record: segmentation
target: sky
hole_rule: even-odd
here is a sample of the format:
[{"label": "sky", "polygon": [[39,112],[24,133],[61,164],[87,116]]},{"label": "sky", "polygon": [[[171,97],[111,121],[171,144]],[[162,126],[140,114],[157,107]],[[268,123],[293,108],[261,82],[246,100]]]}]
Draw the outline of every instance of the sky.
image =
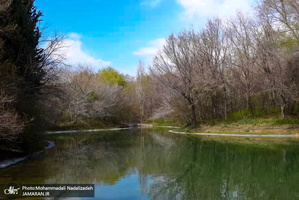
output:
[{"label": "sky", "polygon": [[252,10],[252,6],[255,5],[256,0],[111,0],[107,1],[101,0],[36,0],[35,4],[39,10],[43,12],[42,22],[40,22],[40,27],[47,27],[44,32],[44,36],[49,37],[55,33],[66,35],[66,38],[63,44],[66,59],[65,62],[72,65],[82,64],[87,65],[97,71],[105,67],[110,66],[118,70],[119,72],[133,76],[135,75],[139,60],[143,61],[147,67],[151,64],[152,58],[165,43],[165,39],[172,33],[177,33],[192,26],[195,30],[199,30],[204,27],[207,20],[214,17],[228,18],[234,15],[237,10],[250,14]]}]

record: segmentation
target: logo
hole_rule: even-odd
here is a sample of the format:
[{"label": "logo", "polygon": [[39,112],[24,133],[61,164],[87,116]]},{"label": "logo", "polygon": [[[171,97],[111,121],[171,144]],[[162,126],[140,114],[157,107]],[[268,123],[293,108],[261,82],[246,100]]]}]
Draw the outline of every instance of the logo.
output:
[{"label": "logo", "polygon": [[21,189],[19,185],[15,183],[10,183],[6,185],[3,189],[3,194],[8,198],[15,198],[20,197],[21,193]]}]

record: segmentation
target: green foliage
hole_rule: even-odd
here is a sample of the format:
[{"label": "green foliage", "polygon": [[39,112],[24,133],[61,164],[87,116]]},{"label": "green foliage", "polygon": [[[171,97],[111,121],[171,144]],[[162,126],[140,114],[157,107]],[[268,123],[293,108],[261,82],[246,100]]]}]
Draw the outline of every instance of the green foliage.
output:
[{"label": "green foliage", "polygon": [[277,119],[272,122],[273,125],[277,125],[290,124],[299,124],[299,119],[297,118],[291,118],[287,119],[287,118],[285,119]]},{"label": "green foliage", "polygon": [[88,97],[90,101],[94,101],[99,100],[99,95],[93,91],[89,93]]},{"label": "green foliage", "polygon": [[100,80],[107,83],[111,85],[115,85],[124,87],[128,84],[127,83],[125,79],[125,76],[114,69],[110,67],[108,67],[99,71],[99,75],[98,76]]},{"label": "green foliage", "polygon": [[0,63],[10,63],[14,68],[11,72],[22,78],[22,85],[23,89],[31,92],[36,92],[36,88],[42,85],[46,74],[42,66],[45,55],[43,49],[38,48],[39,41],[41,34],[37,25],[39,19],[43,14],[34,7],[34,0],[10,1],[5,2],[7,6],[5,10],[0,13],[0,29],[5,31],[0,38],[1,48],[6,49],[0,56]]},{"label": "green foliage", "polygon": [[245,109],[234,112],[229,114],[227,120],[222,119],[215,119],[206,121],[205,123],[209,125],[227,124],[246,125],[267,125],[265,124],[273,125],[294,124],[299,124],[299,120],[298,118],[289,116],[289,117],[285,119],[281,119],[280,114],[280,109],[278,108],[271,108],[267,109],[261,110],[256,110],[254,116],[252,116],[251,112],[249,109]]},{"label": "green foliage", "polygon": [[285,32],[281,32],[280,34],[279,32],[279,37],[278,37],[279,39],[276,44],[276,47],[285,49],[286,50],[290,52],[298,47],[299,41],[299,39],[290,34]]}]

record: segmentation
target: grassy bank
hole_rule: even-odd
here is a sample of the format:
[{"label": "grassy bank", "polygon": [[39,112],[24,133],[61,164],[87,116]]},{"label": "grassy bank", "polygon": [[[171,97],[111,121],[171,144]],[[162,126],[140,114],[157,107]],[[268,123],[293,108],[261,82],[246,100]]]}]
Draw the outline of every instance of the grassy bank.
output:
[{"label": "grassy bank", "polygon": [[279,125],[259,124],[226,124],[208,125],[204,124],[206,125],[202,125],[195,127],[187,127],[180,129],[186,132],[209,133],[225,133],[252,134],[269,134],[284,135],[295,134],[299,134],[299,125],[297,124],[283,124]]},{"label": "grassy bank", "polygon": [[52,126],[47,129],[51,131],[68,130],[78,130],[91,129],[110,128],[118,128],[125,127],[126,125],[118,123],[115,123],[110,121],[106,121],[94,119],[84,119],[86,120],[82,120],[75,122],[62,122],[53,126]]},{"label": "grassy bank", "polygon": [[191,126],[185,125],[177,121],[165,119],[158,120],[154,121],[150,121],[151,124],[160,126],[162,125],[167,126],[178,126],[183,127],[179,130],[186,132],[212,133],[233,133],[256,134],[299,134],[299,117],[295,115],[290,115],[283,119],[281,117],[279,109],[275,109],[264,111],[256,111],[253,116],[249,110],[245,109],[240,111],[229,114],[226,120],[222,118],[220,119],[213,119],[204,121],[200,121],[198,125],[194,126],[194,125]]},{"label": "grassy bank", "polygon": [[[212,133],[235,134],[241,134],[274,135],[291,135],[289,134],[299,135],[299,118],[296,116],[289,116],[282,120],[280,115],[279,110],[274,110],[270,112],[256,112],[253,117],[250,112],[245,110],[233,113],[228,116],[227,120],[221,119],[216,119],[204,121],[201,121],[198,125],[194,126],[183,125],[178,122],[171,120],[164,119],[162,120],[151,121],[150,123],[154,125],[161,126],[174,125],[183,127],[177,130],[181,132],[194,133]],[[207,140],[223,142],[227,143],[258,144],[264,145],[275,144],[298,144],[299,139],[295,138],[265,138],[233,137],[205,136],[193,136],[195,137],[199,137],[203,140]]]},{"label": "grassy bank", "polygon": [[222,119],[218,120],[214,120],[208,121],[203,123],[198,126],[192,127],[185,127],[186,131],[195,132],[205,132],[209,133],[213,132],[218,133],[233,133],[256,134],[299,134],[299,118],[295,116],[289,116],[285,119],[281,119],[279,112],[262,113],[258,113],[254,116],[250,115],[247,110],[233,113],[229,116],[227,120]]},{"label": "grassy bank", "polygon": [[213,141],[222,143],[233,144],[249,145],[252,146],[252,145],[261,147],[274,148],[278,145],[299,145],[299,139],[297,138],[272,138],[246,137],[227,137],[207,136],[192,136],[195,137],[200,137],[202,141]]}]

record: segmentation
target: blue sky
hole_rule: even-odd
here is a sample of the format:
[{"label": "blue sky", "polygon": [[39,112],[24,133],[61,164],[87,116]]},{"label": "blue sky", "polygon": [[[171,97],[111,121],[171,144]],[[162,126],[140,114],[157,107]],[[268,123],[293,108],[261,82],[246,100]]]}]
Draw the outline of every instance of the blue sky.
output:
[{"label": "blue sky", "polygon": [[101,0],[90,0],[86,1],[80,0],[36,0],[35,4],[44,14],[41,26],[48,25],[45,35],[50,35],[56,32],[64,34],[68,37],[64,43],[69,47],[66,50],[66,62],[75,65],[80,63],[88,65],[96,70],[106,66],[111,66],[124,74],[135,75],[138,62],[141,59],[147,66],[151,64],[151,61],[154,55],[163,45],[168,35],[172,33],[177,33],[184,28],[188,28],[192,25],[197,29],[202,28],[208,18],[218,16],[224,18],[231,16],[237,10],[241,10],[248,13],[254,0],[111,0],[107,1]]}]

